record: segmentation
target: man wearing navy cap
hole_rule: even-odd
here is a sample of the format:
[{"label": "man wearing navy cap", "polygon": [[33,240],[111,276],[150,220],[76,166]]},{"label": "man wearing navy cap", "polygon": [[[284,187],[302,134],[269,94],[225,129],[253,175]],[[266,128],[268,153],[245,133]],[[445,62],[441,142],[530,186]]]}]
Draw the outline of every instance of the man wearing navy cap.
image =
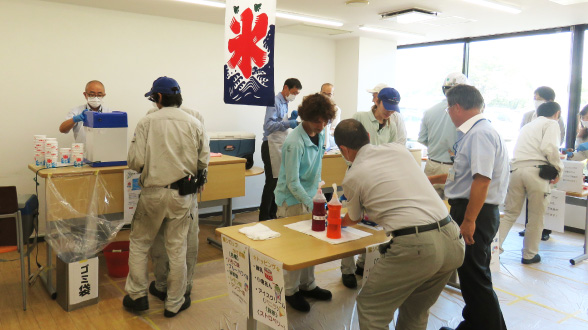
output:
[{"label": "man wearing navy cap", "polygon": [[187,236],[192,219],[190,211],[195,202],[197,185],[194,178],[201,178],[207,167],[209,150],[208,141],[202,125],[197,119],[179,108],[182,103],[180,86],[173,78],[161,77],[154,81],[152,89],[144,95],[157,105],[159,110],[143,118],[138,122],[128,155],[128,164],[131,169],[141,173],[140,182],[142,189],[135,214],[132,221],[130,237],[129,270],[125,289],[128,293],[123,300],[123,306],[135,312],[149,309],[148,297],[148,253],[159,230],[163,228],[166,248],[169,259],[169,269],[164,317],[172,317],[191,306],[190,296],[185,296],[187,267],[186,262]]}]

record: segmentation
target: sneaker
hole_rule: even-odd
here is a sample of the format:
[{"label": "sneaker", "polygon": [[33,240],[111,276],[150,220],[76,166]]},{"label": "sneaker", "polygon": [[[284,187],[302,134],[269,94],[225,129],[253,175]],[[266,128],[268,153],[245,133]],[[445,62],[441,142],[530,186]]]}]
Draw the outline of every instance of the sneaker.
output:
[{"label": "sneaker", "polygon": [[307,291],[305,290],[301,290],[299,291],[303,296],[316,299],[319,300],[331,300],[332,296],[331,292],[325,289],[321,289],[321,288],[317,286],[312,290]]},{"label": "sneaker", "polygon": [[172,312],[166,309],[164,311],[164,316],[168,318],[174,317],[181,312],[187,309],[191,306],[191,300],[189,296],[183,296],[185,297],[185,301],[184,302],[178,311],[179,312]]},{"label": "sneaker", "polygon": [[542,241],[546,241],[550,239],[550,234],[548,233],[542,233],[541,239]]},{"label": "sneaker", "polygon": [[438,330],[455,330],[455,329],[448,327],[442,327]]},{"label": "sneaker", "polygon": [[132,311],[137,312],[144,311],[149,309],[149,305],[148,298],[147,296],[141,297],[135,300],[132,299],[129,295],[125,295],[123,299],[123,306],[128,309]]},{"label": "sneaker", "polygon": [[355,274],[361,276],[363,276],[364,270],[364,268],[359,266],[356,266],[356,269]]},{"label": "sneaker", "polygon": [[300,291],[299,291],[294,294],[290,296],[285,296],[286,301],[290,306],[296,310],[303,312],[307,312],[310,311],[310,306]]},{"label": "sneaker", "polygon": [[357,278],[356,280],[355,274],[342,274],[342,281],[344,285],[345,286],[352,289],[357,287]]},{"label": "sneaker", "polygon": [[528,264],[539,263],[541,260],[541,258],[539,254],[536,254],[533,258],[529,259],[522,258],[521,260],[522,264]]},{"label": "sneaker", "polygon": [[519,234],[518,232],[519,236],[524,237],[525,235],[525,230],[520,231]]},{"label": "sneaker", "polygon": [[150,284],[149,289],[149,293],[153,295],[163,301],[165,301],[165,300],[167,296],[167,292],[161,291],[160,291],[156,288],[155,283],[153,280]]}]

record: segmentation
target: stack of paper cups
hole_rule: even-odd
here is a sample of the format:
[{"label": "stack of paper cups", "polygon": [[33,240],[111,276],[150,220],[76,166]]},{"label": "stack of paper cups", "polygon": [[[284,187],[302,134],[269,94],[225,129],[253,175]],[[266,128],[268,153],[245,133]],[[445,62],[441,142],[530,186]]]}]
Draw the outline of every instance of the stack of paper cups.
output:
[{"label": "stack of paper cups", "polygon": [[56,138],[46,138],[45,145],[45,166],[48,168],[56,168],[59,156],[58,158],[58,143]]},{"label": "stack of paper cups", "polygon": [[59,156],[60,162],[62,165],[66,165],[71,163],[71,148],[60,148],[59,151]]},{"label": "stack of paper cups", "polygon": [[46,135],[34,135],[34,157],[35,165],[38,166],[44,166],[44,148],[46,139]]},{"label": "stack of paper cups", "polygon": [[73,162],[75,167],[80,167],[83,165],[84,155],[84,144],[82,143],[73,143],[71,149],[72,156]]}]

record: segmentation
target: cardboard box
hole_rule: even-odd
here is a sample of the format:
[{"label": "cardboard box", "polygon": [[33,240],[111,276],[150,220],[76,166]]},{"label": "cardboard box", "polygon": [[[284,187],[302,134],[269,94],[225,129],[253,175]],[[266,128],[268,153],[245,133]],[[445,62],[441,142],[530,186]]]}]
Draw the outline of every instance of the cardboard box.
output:
[{"label": "cardboard box", "polygon": [[57,258],[56,269],[57,293],[57,303],[66,311],[72,311],[80,308],[98,303],[98,256],[93,258],[76,262],[68,263],[63,262],[60,258]]}]

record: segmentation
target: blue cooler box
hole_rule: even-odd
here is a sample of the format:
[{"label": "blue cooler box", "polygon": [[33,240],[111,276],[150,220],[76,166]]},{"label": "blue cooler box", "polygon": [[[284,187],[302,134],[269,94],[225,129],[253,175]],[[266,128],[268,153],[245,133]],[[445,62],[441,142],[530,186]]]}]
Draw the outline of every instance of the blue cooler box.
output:
[{"label": "blue cooler box", "polygon": [[246,165],[246,169],[250,169],[253,165],[253,155],[255,151],[255,134],[247,132],[212,132],[208,133],[210,140],[210,152],[221,153],[226,155],[244,158],[247,160]]},{"label": "blue cooler box", "polygon": [[128,128],[127,113],[114,111],[110,113],[103,113],[88,111],[84,123],[84,128],[86,131],[85,162],[94,167],[117,166],[122,166],[127,165],[127,132]]}]

